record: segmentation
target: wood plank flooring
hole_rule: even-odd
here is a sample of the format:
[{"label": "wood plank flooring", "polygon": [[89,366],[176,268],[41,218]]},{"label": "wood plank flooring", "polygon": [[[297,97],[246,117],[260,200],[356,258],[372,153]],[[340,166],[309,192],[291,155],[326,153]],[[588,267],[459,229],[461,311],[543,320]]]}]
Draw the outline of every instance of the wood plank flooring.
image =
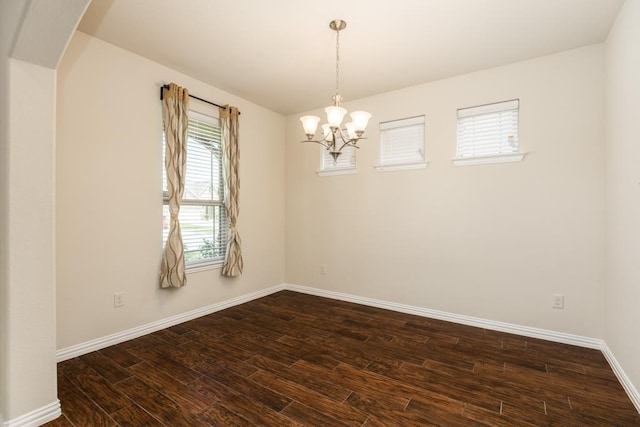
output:
[{"label": "wood plank flooring", "polygon": [[63,415],[48,426],[450,426],[640,426],[640,417],[600,352],[307,295],[285,291],[58,364],[58,385]]}]

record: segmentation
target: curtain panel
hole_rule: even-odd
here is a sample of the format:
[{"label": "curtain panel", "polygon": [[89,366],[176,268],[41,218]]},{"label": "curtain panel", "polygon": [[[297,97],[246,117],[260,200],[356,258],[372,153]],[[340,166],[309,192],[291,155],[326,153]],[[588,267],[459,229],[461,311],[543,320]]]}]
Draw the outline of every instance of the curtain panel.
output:
[{"label": "curtain panel", "polygon": [[187,141],[189,98],[188,90],[171,83],[168,89],[164,89],[162,106],[163,122],[166,143],[165,152],[165,163],[168,191],[168,205],[170,216],[170,225],[168,237],[162,256],[160,275],[160,287],[165,288],[185,286],[187,281],[184,254],[184,248],[179,218],[180,206],[184,191],[187,154]]},{"label": "curtain panel", "polygon": [[239,213],[239,191],[240,187],[239,172],[239,113],[237,107],[227,105],[219,109],[223,142],[224,146],[225,190],[225,207],[229,223],[230,229],[225,258],[221,273],[223,276],[232,277],[241,275],[243,271],[243,260],[241,250],[241,241],[239,233],[237,229],[237,221]]}]

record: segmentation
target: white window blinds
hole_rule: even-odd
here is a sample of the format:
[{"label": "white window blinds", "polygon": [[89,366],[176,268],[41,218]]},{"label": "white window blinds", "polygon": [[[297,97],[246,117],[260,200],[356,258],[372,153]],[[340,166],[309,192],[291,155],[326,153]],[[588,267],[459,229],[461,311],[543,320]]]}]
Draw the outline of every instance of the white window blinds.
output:
[{"label": "white window blinds", "polygon": [[457,110],[457,158],[464,158],[519,153],[518,123],[519,109],[519,100],[511,100],[503,102],[461,109]]},{"label": "white window blinds", "polygon": [[397,165],[407,165],[424,164],[425,160],[425,116],[418,116],[409,118],[385,122],[380,123],[380,154],[378,167]]},{"label": "white window blinds", "polygon": [[[335,171],[354,170],[356,167],[356,147],[348,146],[343,148],[340,157],[339,155],[335,162],[333,157],[328,150],[323,148],[321,151],[321,171]],[[335,143],[339,148],[343,141],[339,140]]]},{"label": "white window blinds", "polygon": [[[186,264],[191,265],[209,263],[223,259],[225,253],[228,230],[228,223],[224,206],[224,185],[222,167],[221,134],[219,119],[196,113],[191,111],[189,115],[185,188],[179,216],[183,238]],[[166,198],[167,192],[166,174],[163,167],[163,189],[165,196],[165,203],[163,207],[163,245],[166,241],[169,229],[168,221],[170,217]],[[164,143],[163,145],[163,164],[164,166]]]}]

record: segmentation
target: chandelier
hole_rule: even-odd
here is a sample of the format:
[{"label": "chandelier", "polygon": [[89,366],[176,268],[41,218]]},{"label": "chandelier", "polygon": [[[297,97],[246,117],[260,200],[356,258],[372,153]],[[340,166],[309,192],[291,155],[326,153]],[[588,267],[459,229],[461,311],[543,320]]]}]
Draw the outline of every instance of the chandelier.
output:
[{"label": "chandelier", "polygon": [[329,151],[335,162],[340,155],[343,149],[348,146],[359,148],[356,144],[361,139],[370,118],[371,114],[364,111],[355,111],[350,114],[352,121],[345,124],[345,130],[341,129],[342,122],[347,112],[347,109],[341,107],[343,99],[340,94],[339,75],[339,65],[340,61],[339,50],[339,43],[340,31],[346,28],[346,22],[339,19],[335,19],[329,23],[329,27],[336,32],[336,87],[335,94],[332,98],[332,105],[324,109],[327,117],[327,123],[322,125],[323,137],[321,140],[313,140],[321,117],[313,116],[312,115],[300,117],[307,139],[308,140],[300,142],[313,142],[324,146]]}]

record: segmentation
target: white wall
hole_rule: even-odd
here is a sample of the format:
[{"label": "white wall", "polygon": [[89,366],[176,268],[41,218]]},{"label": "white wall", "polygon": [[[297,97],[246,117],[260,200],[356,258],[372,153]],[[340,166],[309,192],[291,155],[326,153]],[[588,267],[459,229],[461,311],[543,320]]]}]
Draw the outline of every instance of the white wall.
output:
[{"label": "white wall", "polygon": [[637,45],[640,40],[640,0],[627,0],[623,6],[606,42],[606,111],[606,138],[606,281],[607,285],[605,319],[606,329],[605,340],[630,379],[638,389],[640,382],[640,336],[637,329],[640,324],[640,262],[638,258],[640,243],[640,176],[638,164],[640,157],[640,50]]},{"label": "white wall", "polygon": [[[297,115],[287,117],[286,236],[287,282],[405,304],[592,337],[603,337],[603,190],[604,82],[603,45],[592,46],[349,102],[345,106],[348,110],[363,109],[374,114],[358,155],[358,174],[318,178],[319,146],[299,143],[304,137]],[[452,166],[456,137],[456,108],[520,98],[520,137],[522,150],[528,153],[524,162],[460,167]],[[378,159],[378,122],[426,114],[427,158],[431,162],[427,170],[396,172],[376,172],[372,167]],[[553,293],[565,294],[565,310],[551,308]],[[320,264],[327,265],[327,275],[320,274]]]},{"label": "white wall", "polygon": [[[57,290],[58,350],[275,285],[284,282],[284,117],[170,69],[77,31],[58,70],[57,223]],[[233,279],[221,278],[219,269],[189,274],[187,287],[179,289],[158,289],[158,274],[162,246],[161,235],[162,202],[161,183],[161,104],[158,91],[161,85],[172,81],[189,89],[192,94],[215,102],[236,105],[240,108],[241,181],[239,229],[243,242],[245,269],[243,276]],[[113,308],[113,292],[124,291],[125,307]],[[191,107],[206,111],[211,107],[192,99]]]}]

